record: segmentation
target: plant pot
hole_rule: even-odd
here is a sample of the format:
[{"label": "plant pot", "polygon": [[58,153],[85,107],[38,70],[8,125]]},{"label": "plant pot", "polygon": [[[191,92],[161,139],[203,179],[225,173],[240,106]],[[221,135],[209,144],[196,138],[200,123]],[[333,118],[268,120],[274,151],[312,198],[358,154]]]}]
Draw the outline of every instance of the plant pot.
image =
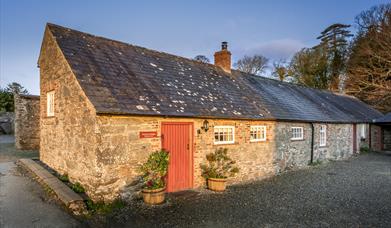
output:
[{"label": "plant pot", "polygon": [[207,179],[208,183],[208,188],[211,190],[221,192],[221,191],[225,191],[226,187],[226,183],[227,179],[223,178],[209,178]]},{"label": "plant pot", "polygon": [[165,188],[160,188],[158,189],[152,189],[154,190],[144,189],[142,191],[143,199],[145,203],[154,205],[163,203],[165,199]]}]

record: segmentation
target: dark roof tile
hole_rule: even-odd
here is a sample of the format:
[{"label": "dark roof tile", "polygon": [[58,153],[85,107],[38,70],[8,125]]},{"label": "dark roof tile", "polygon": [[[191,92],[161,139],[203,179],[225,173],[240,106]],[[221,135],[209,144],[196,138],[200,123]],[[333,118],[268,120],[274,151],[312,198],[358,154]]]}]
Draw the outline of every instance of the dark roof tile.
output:
[{"label": "dark roof tile", "polygon": [[97,113],[133,115],[151,115],[245,119],[269,119],[330,122],[369,122],[381,116],[380,113],[355,98],[303,87],[270,79],[247,74],[234,70],[229,74],[214,65],[201,63],[188,59],[165,53],[159,52],[104,38],[91,35],[48,23],[48,28],[54,36],[66,59],[73,70],[81,86],[96,109]]}]

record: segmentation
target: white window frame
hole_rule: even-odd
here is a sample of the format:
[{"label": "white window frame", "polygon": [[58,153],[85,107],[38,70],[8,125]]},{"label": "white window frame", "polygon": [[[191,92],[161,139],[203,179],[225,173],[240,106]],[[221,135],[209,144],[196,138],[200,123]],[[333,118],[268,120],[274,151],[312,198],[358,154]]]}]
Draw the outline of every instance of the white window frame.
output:
[{"label": "white window frame", "polygon": [[360,127],[360,140],[361,138],[366,139],[366,125],[364,124],[359,125]]},{"label": "white window frame", "polygon": [[319,146],[326,146],[327,144],[327,126],[325,125],[320,125],[319,136]]},{"label": "white window frame", "polygon": [[[266,126],[264,125],[256,125],[254,126],[250,126],[250,142],[257,142],[266,141],[267,134],[266,131]],[[256,132],[260,131],[260,138],[252,138],[252,134],[251,133],[255,131]],[[255,133],[256,137],[258,134],[259,133]]]},{"label": "white window frame", "polygon": [[[304,131],[303,127],[291,127],[291,133],[292,135],[291,140],[303,140],[304,138]],[[301,131],[301,136],[299,137],[295,136],[295,132],[293,131],[300,129]]]},{"label": "white window frame", "polygon": [[49,117],[54,116],[55,108],[54,104],[55,100],[55,92],[53,91],[49,91],[51,92],[47,92],[47,116]]},{"label": "white window frame", "polygon": [[[235,127],[233,126],[214,126],[214,133],[213,137],[214,143],[215,145],[228,144],[233,144],[235,141]],[[216,132],[220,133],[224,129],[231,129],[232,135],[232,140],[226,141],[216,141],[215,134],[216,136]]]}]

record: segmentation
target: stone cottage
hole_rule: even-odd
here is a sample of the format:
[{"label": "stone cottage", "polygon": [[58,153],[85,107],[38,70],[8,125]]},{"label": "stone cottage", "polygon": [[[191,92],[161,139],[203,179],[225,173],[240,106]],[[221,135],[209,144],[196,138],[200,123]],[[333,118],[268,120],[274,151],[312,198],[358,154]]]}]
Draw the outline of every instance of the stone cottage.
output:
[{"label": "stone cottage", "polygon": [[242,172],[231,182],[249,181],[274,175],[288,168],[306,166],[310,161],[346,158],[358,151],[362,144],[370,145],[369,123],[382,114],[353,97],[303,87],[241,72],[231,68],[231,54],[228,50],[227,43],[223,42],[221,51],[215,53],[215,64],[208,64],[77,31],[52,24],[47,24],[39,57],[41,97],[40,101],[41,123],[40,160],[61,173],[67,173],[72,181],[80,182],[94,200],[112,200],[127,186],[132,184],[140,176],[137,170],[151,152],[164,148],[170,152],[170,163],[167,188],[169,192],[200,187],[205,184],[201,176],[200,164],[205,162],[205,155],[221,147],[228,148],[231,157],[236,160]]}]

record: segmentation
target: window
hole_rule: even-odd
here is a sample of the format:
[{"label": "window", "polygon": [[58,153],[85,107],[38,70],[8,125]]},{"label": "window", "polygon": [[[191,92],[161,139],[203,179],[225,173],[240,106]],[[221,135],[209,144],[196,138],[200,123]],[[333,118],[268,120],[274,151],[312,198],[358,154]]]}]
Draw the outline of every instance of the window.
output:
[{"label": "window", "polygon": [[52,91],[47,93],[47,116],[54,116],[54,91]]},{"label": "window", "polygon": [[250,129],[250,142],[266,141],[266,126],[251,126]]},{"label": "window", "polygon": [[326,125],[321,125],[320,128],[320,134],[319,145],[322,146],[326,146],[327,135],[326,132]]},{"label": "window", "polygon": [[215,134],[214,144],[230,144],[234,143],[234,140],[235,130],[234,126],[215,126],[214,129],[214,136]]},{"label": "window", "polygon": [[303,127],[293,127],[291,128],[292,130],[292,136],[291,140],[302,140],[303,138]]},{"label": "window", "polygon": [[360,137],[361,139],[365,139],[366,137],[366,128],[365,124],[361,124],[357,126],[361,127],[360,128]]}]

